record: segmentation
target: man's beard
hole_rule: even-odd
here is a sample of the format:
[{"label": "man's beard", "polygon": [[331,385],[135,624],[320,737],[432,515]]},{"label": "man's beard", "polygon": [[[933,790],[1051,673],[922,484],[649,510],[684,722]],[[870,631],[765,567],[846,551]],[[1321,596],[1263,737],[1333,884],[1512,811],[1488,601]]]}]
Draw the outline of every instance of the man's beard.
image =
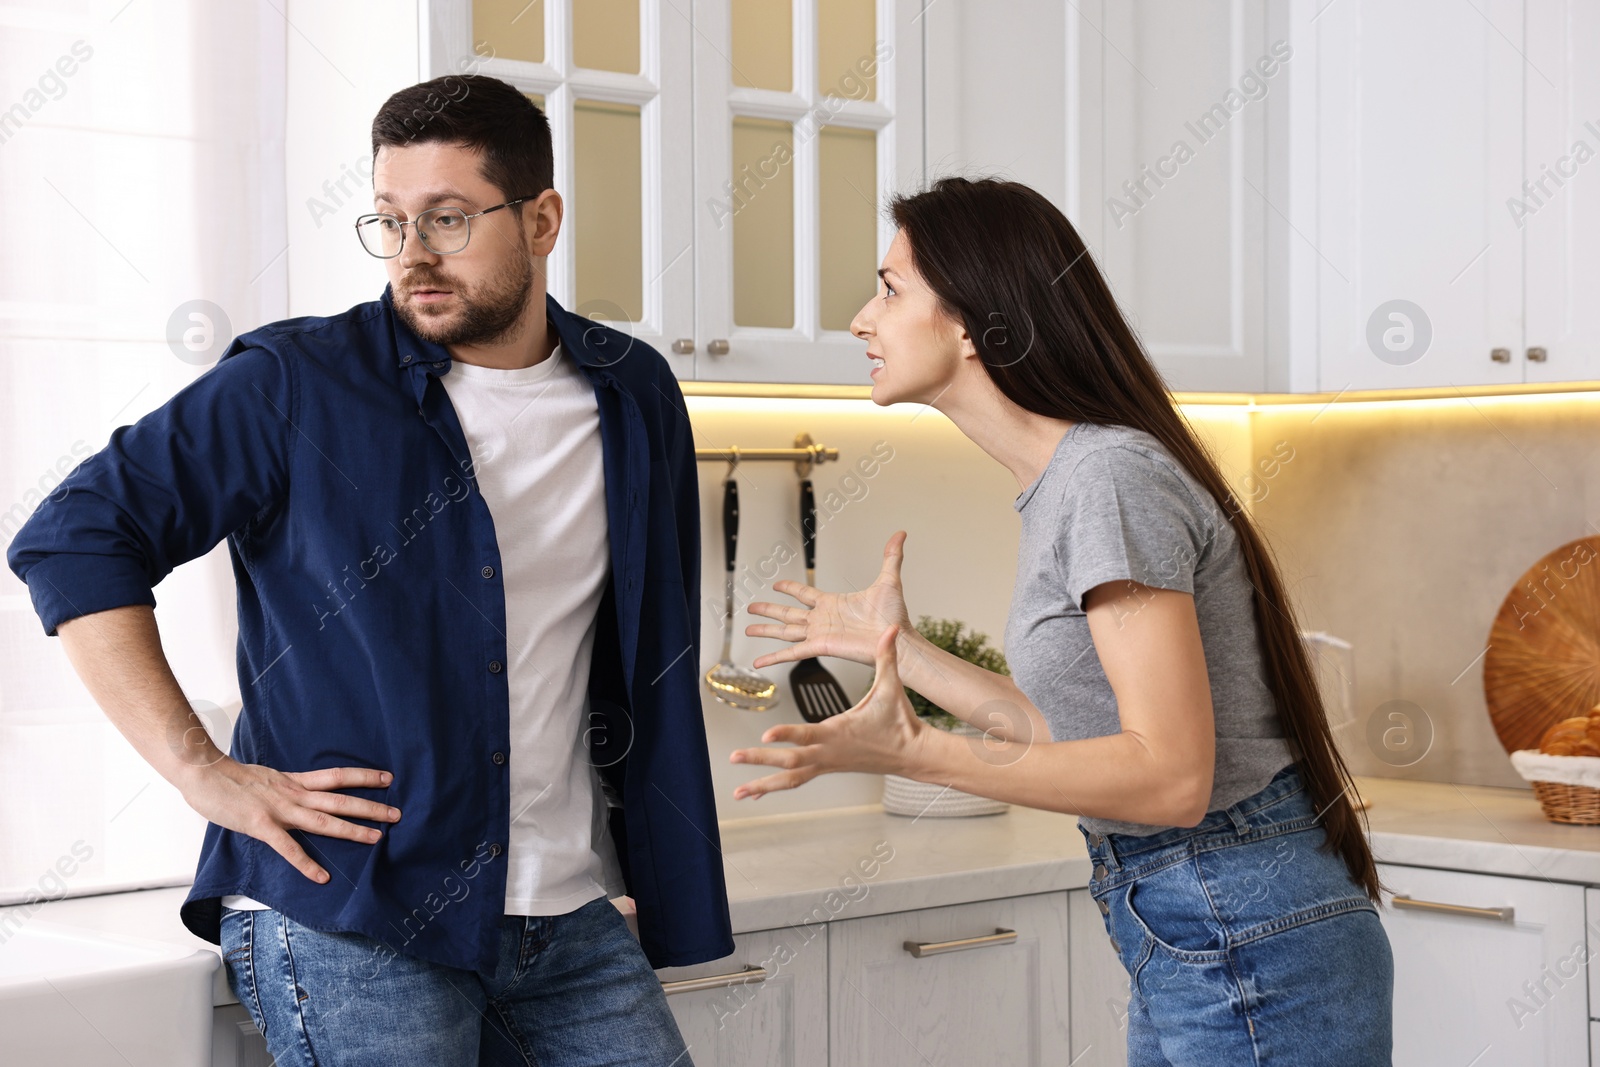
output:
[{"label": "man's beard", "polygon": [[492,345],[514,340],[519,331],[520,319],[532,292],[534,271],[531,257],[524,256],[513,261],[482,284],[470,290],[455,282],[428,275],[417,275],[408,280],[407,292],[429,287],[450,288],[458,307],[442,314],[433,314],[426,308],[414,304],[409,297],[395,302],[396,312],[404,323],[423,340],[442,345]]}]

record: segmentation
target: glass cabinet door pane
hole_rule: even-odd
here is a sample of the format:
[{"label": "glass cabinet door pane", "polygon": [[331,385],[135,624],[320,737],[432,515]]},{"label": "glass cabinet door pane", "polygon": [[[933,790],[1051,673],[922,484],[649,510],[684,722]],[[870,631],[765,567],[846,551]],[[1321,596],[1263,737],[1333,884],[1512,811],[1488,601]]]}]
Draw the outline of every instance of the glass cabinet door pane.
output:
[{"label": "glass cabinet door pane", "polygon": [[875,0],[818,0],[818,89],[821,94],[860,100],[875,100],[876,42]]},{"label": "glass cabinet door pane", "polygon": [[737,116],[732,124],[733,194],[733,266],[734,320],[737,325],[788,328],[794,326],[794,226],[793,129],[785,122]]},{"label": "glass cabinet door pane", "polygon": [[822,329],[847,330],[856,313],[877,291],[877,180],[875,131],[835,126],[824,127],[819,134],[820,309]]},{"label": "glass cabinet door pane", "polygon": [[574,0],[572,7],[573,61],[577,67],[633,74],[640,73],[640,0]]},{"label": "glass cabinet door pane", "polygon": [[575,276],[576,310],[590,317],[636,322],[643,318],[641,112],[638,106],[580,99],[574,102],[574,151],[575,185],[571,210],[574,223],[576,269]]},{"label": "glass cabinet door pane", "polygon": [[791,0],[732,0],[731,15],[732,37],[732,78],[734,86],[789,91],[793,84],[792,50],[793,46],[793,17]]},{"label": "glass cabinet door pane", "polygon": [[542,63],[545,59],[545,5],[541,0],[472,0],[473,42],[475,51],[499,58]]}]

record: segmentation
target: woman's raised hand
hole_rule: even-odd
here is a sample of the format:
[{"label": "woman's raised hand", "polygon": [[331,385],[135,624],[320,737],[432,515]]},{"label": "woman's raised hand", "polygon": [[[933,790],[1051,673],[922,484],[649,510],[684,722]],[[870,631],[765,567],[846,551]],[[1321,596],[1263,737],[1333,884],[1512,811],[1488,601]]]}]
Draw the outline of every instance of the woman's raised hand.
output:
[{"label": "woman's raised hand", "polygon": [[876,668],[872,687],[863,699],[845,712],[830,716],[817,723],[784,723],[769,727],[762,735],[762,744],[789,743],[791,748],[756,747],[733,750],[729,762],[777,767],[778,771],[737,787],[734,799],[759,798],[769,792],[795,788],[822,774],[840,772],[894,773],[912,777],[923,762],[922,746],[934,729],[916,716],[900,680],[896,642],[900,627],[892,624],[874,638],[873,661]]},{"label": "woman's raised hand", "polygon": [[779,621],[747,625],[746,635],[791,641],[791,647],[757,657],[751,664],[757,669],[780,663],[825,656],[874,665],[879,637],[890,624],[898,627],[901,633],[912,631],[904,601],[900,574],[906,530],[894,533],[886,543],[883,566],[875,581],[866,589],[843,594],[825,592],[804,583],[785,579],[773,584],[774,591],[794,597],[802,607],[760,602],[749,604],[748,612]]}]

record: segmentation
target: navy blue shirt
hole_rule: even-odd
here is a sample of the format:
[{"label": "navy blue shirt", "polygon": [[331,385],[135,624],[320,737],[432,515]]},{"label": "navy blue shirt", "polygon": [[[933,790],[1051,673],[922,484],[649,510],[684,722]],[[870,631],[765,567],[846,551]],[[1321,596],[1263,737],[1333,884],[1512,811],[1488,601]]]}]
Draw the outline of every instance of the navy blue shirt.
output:
[{"label": "navy blue shirt", "polygon": [[[231,739],[231,757],[288,771],[364,765],[394,772],[390,786],[344,790],[400,808],[398,824],[353,820],[385,831],[377,844],[289,831],[331,875],[328,884],[313,883],[263,842],[209,823],[182,920],[197,935],[218,944],[222,895],[249,895],[313,929],[361,933],[400,953],[492,976],[504,913],[510,753],[505,594],[495,530],[442,376],[452,365],[447,349],[420,339],[396,316],[388,290],[342,314],[272,323],[237,337],[215,366],[82,462],[18,532],[7,554],[50,636],[64,620],[120,606],[156,603],[151,589],[174,568],[227,540],[237,586],[239,675],[244,704]],[[589,749],[608,794],[611,829],[645,953],[656,968],[723,958],[734,950],[699,687],[699,495],[692,434],[680,388],[662,356],[649,346],[546,300],[548,320],[597,394],[612,572],[598,612],[590,679]]]}]

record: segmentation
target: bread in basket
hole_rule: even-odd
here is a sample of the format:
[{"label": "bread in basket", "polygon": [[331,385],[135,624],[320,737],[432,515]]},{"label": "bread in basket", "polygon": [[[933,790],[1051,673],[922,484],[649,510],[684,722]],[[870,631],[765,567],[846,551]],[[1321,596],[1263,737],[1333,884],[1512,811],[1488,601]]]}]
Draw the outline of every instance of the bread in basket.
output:
[{"label": "bread in basket", "polygon": [[1585,715],[1564,719],[1548,728],[1541,738],[1538,750],[1522,749],[1510,753],[1512,764],[1521,776],[1530,783],[1547,819],[1558,822],[1593,825],[1600,824],[1600,704]]}]

